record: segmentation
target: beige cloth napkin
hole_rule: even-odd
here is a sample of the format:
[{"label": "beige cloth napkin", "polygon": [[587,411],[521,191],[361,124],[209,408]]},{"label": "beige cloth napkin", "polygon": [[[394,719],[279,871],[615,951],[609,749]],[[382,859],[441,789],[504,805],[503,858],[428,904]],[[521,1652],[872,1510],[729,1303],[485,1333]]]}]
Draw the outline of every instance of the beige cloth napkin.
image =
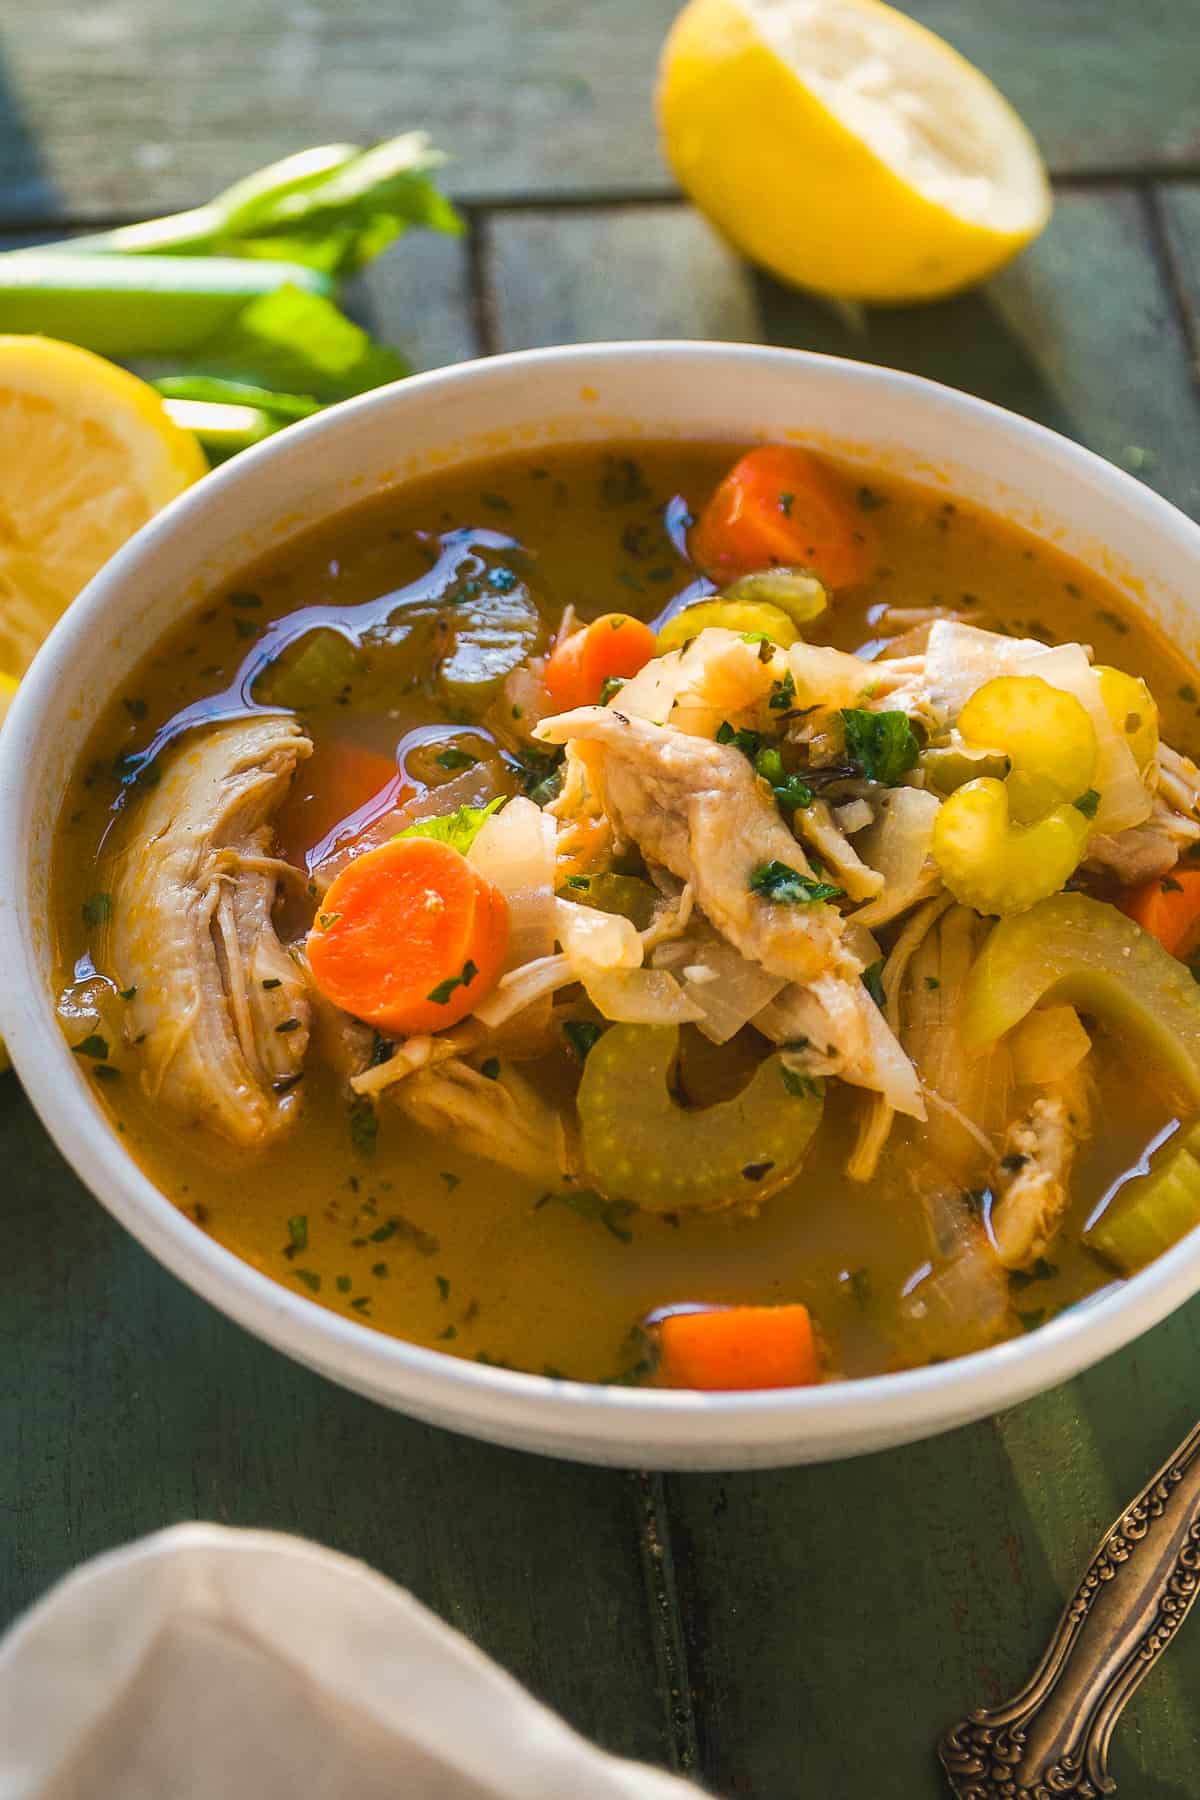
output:
[{"label": "beige cloth napkin", "polygon": [[87,1563],[56,1586],[0,1643],[0,1800],[403,1800],[697,1800],[697,1790],[669,1775],[607,1755],[590,1746],[469,1643],[409,1596],[362,1564],[288,1536],[187,1524]]}]

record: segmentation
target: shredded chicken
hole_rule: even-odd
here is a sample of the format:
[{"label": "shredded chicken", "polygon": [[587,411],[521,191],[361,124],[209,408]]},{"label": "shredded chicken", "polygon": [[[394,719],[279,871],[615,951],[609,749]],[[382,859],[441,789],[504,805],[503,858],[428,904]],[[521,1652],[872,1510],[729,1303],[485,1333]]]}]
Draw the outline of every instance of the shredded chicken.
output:
[{"label": "shredded chicken", "polygon": [[809,878],[813,872],[770,795],[745,757],[736,749],[625,715],[611,707],[582,708],[542,722],[537,737],[551,743],[584,742],[603,747],[598,770],[605,810],[620,835],[637,844],[644,856],[692,886],[699,909],[744,954],[771,972],[805,982],[850,961],[842,943],[841,917],[828,904],[775,905],[754,892],[750,882],[757,871],[775,860]]},{"label": "shredded chicken", "polygon": [[282,866],[272,856],[271,816],[285,795],[297,764],[311,753],[311,742],[290,716],[256,717],[190,736],[166,758],[160,782],[130,811],[113,877],[109,961],[122,986],[133,991],[124,1019],[126,1038],[142,1047],[142,1080],[153,1097],[247,1149],[275,1140],[294,1117],[309,1034],[310,1004],[305,973],[280,944],[272,918]]},{"label": "shredded chicken", "polygon": [[835,1075],[854,1085],[873,1089],[885,1095],[891,1108],[924,1120],[925,1105],[916,1073],[879,1008],[860,981],[825,976],[806,986],[790,986],[758,1014],[753,1022],[772,1042],[802,1047],[788,1052],[801,1072],[814,1075]]},{"label": "shredded chicken", "polygon": [[1009,1269],[1026,1269],[1044,1255],[1056,1234],[1070,1202],[1070,1174],[1081,1141],[1088,1135],[1090,1119],[1089,1082],[1083,1066],[1062,1082],[1038,1096],[1026,1112],[1009,1126],[991,1185],[994,1197],[991,1226],[999,1259]]},{"label": "shredded chicken", "polygon": [[560,1111],[542,1100],[530,1083],[508,1066],[495,1079],[486,1077],[456,1055],[436,1064],[429,1062],[392,1090],[395,1101],[413,1122],[430,1132],[452,1138],[458,1149],[552,1187],[574,1174],[574,1156]]},{"label": "shredded chicken", "polygon": [[1153,814],[1146,823],[1126,830],[1114,836],[1102,835],[1090,839],[1086,866],[1114,875],[1122,885],[1129,885],[1167,874],[1176,866],[1182,854],[1200,840],[1200,821],[1179,811],[1160,794],[1155,797]]},{"label": "shredded chicken", "polygon": [[868,900],[880,894],[884,886],[884,876],[864,862],[850,843],[825,802],[819,799],[795,813],[796,822],[805,841],[810,844],[851,900]]}]

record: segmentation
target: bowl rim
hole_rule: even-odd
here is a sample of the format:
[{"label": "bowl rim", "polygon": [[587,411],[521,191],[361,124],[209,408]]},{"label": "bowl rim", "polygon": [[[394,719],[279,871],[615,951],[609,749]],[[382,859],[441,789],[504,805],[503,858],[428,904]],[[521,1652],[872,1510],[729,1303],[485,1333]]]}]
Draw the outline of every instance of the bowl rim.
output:
[{"label": "bowl rim", "polygon": [[[673,358],[682,366],[764,362],[792,375],[807,368],[942,406],[948,417],[979,417],[1019,449],[1066,464],[1172,539],[1200,567],[1200,526],[1142,483],[1081,445],[989,402],[907,372],[808,351],[703,340],[637,340],[552,346],[485,357],[428,372],[344,402],[244,452],[183,493],[136,534],[97,574],[58,622],[22,683],[0,737],[0,965],[18,974],[0,986],[0,1027],[25,1090],[55,1143],[83,1182],[138,1241],[185,1284],[274,1347],[360,1392],[461,1429],[568,1454],[654,1462],[719,1433],[714,1467],[737,1467],[741,1452],[801,1450],[806,1432],[848,1442],[821,1455],[853,1454],[884,1412],[903,1412],[907,1423],[894,1442],[910,1441],[1014,1403],[1097,1362],[1150,1329],[1200,1289],[1200,1232],[1182,1241],[1134,1278],[1102,1291],[1029,1334],[944,1363],[810,1387],[723,1393],[592,1385],[466,1360],[395,1337],[327,1309],[256,1269],[202,1231],[141,1171],[86,1088],[56,1021],[52,998],[24,980],[40,959],[31,935],[23,820],[36,780],[34,746],[63,664],[75,664],[111,607],[121,619],[131,609],[138,571],[158,556],[183,522],[218,514],[227,490],[280,466],[317,438],[350,443],[363,420],[416,405],[453,387],[570,364],[601,368],[615,361]],[[505,1429],[488,1415],[505,1402]]]}]

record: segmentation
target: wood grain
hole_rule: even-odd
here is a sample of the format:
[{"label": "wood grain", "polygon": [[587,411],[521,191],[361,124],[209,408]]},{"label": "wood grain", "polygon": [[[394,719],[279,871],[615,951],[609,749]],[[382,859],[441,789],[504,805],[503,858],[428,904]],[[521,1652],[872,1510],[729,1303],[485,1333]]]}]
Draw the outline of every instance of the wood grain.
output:
[{"label": "wood grain", "polygon": [[191,1517],[296,1532],[360,1558],[407,1587],[585,1732],[622,1753],[667,1763],[672,1755],[666,1696],[659,1693],[648,1585],[638,1550],[642,1500],[632,1477],[494,1449],[405,1420],[312,1375],[245,1334],[157,1266],[81,1187],[48,1141],[12,1075],[0,1078],[0,1236],[4,1244],[0,1357],[0,1629],[60,1575],[98,1551]]},{"label": "wood grain", "polygon": [[[0,220],[140,215],[196,202],[258,164],[314,141],[380,137],[414,125],[427,126],[455,159],[449,179],[457,192],[481,198],[670,190],[655,138],[651,94],[657,51],[676,8],[675,0],[607,0],[603,6],[580,6],[573,0],[286,0],[214,0],[202,7],[180,7],[171,0],[47,0],[12,12],[0,59]],[[1077,0],[915,0],[905,9],[944,34],[991,75],[1026,119],[1056,171],[1186,166],[1200,158],[1200,116],[1195,105],[1195,47],[1200,29],[1199,0],[1144,0],[1140,7],[1086,7]]]}]

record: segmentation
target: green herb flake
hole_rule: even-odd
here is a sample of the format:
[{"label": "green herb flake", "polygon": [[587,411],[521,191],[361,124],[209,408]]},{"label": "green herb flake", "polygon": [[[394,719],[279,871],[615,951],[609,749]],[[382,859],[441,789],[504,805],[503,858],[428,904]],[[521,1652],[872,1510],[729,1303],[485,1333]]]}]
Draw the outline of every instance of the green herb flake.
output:
[{"label": "green herb flake", "polygon": [[464,855],[468,853],[485,821],[504,804],[506,796],[498,796],[483,807],[461,806],[452,813],[416,822],[397,834],[398,838],[417,837],[428,838],[447,843]]},{"label": "green herb flake", "polygon": [[592,1189],[580,1188],[545,1193],[535,1204],[535,1211],[551,1203],[561,1204],[573,1210],[583,1218],[601,1224],[613,1237],[626,1244],[633,1242],[633,1234],[623,1222],[638,1210],[632,1203],[620,1200],[608,1200]]},{"label": "green herb flake", "polygon": [[882,1010],[886,1008],[886,995],[882,984],[883,958],[879,958],[862,972],[861,981],[878,1007]]},{"label": "green herb flake", "polygon": [[261,627],[254,620],[239,617],[233,621],[236,633],[241,638],[249,640],[258,638],[261,634]]},{"label": "green herb flake", "polygon": [[138,992],[138,986],[135,984],[127,988],[119,991],[119,998],[126,1003],[131,1002],[136,996]]},{"label": "green herb flake", "polygon": [[1101,799],[1100,793],[1094,789],[1088,789],[1072,802],[1074,808],[1089,819],[1094,819],[1097,813]]},{"label": "green herb flake", "polygon": [[295,1278],[306,1286],[314,1294],[321,1292],[322,1279],[319,1273],[307,1268],[297,1268],[292,1271]]},{"label": "green herb flake", "polygon": [[317,915],[317,924],[322,932],[326,932],[341,919],[342,914],[336,911],[328,913],[322,912]]},{"label": "green herb flake", "polygon": [[632,457],[609,454],[605,458],[605,471],[600,484],[600,496],[604,506],[617,507],[632,505],[651,498],[651,491],[644,478],[640,465]]},{"label": "green herb flake", "polygon": [[491,510],[508,513],[513,510],[511,502],[505,496],[493,491],[485,491],[480,494],[480,501]]},{"label": "green herb flake", "polygon": [[85,924],[91,927],[99,926],[109,921],[112,914],[112,896],[108,893],[101,892],[91,895],[82,905],[82,916]]},{"label": "green herb flake", "polygon": [[844,708],[842,712],[848,756],[859,765],[868,779],[889,786],[896,786],[903,776],[917,764],[919,745],[907,715],[901,711],[875,712],[857,708]]},{"label": "green herb flake", "polygon": [[276,1034],[289,1034],[301,1028],[303,1022],[298,1018],[292,1017],[283,1021],[275,1027]]},{"label": "green herb flake", "polygon": [[887,497],[866,485],[860,485],[857,491],[856,500],[861,511],[868,512],[879,510],[888,504]]},{"label": "green herb flake", "polygon": [[794,493],[785,491],[778,494],[778,510],[786,517],[790,517],[795,498]]},{"label": "green herb flake", "polygon": [[1170,876],[1160,877],[1160,889],[1161,893],[1180,892],[1184,891],[1182,884]]},{"label": "green herb flake", "polygon": [[489,1057],[481,1063],[479,1073],[489,1080],[494,1081],[499,1078],[501,1071],[501,1064],[499,1058]]},{"label": "green herb flake", "polygon": [[600,691],[599,701],[600,705],[606,705],[625,686],[625,678],[613,675],[605,678]]},{"label": "green herb flake", "polygon": [[775,858],[755,870],[751,876],[749,884],[750,891],[772,904],[806,905],[833,900],[842,896],[843,890],[832,884],[804,875]]},{"label": "green herb flake", "polygon": [[1190,683],[1183,683],[1178,690],[1178,698],[1186,704],[1193,705],[1197,704],[1200,698],[1194,685]]},{"label": "green herb flake", "polygon": [[868,1270],[863,1267],[850,1271],[843,1272],[839,1278],[840,1283],[859,1305],[866,1305],[872,1299],[872,1288]]},{"label": "green herb flake", "polygon": [[461,1183],[461,1177],[449,1171],[440,1171],[440,1177],[447,1186],[448,1191],[453,1192]]},{"label": "green herb flake", "polygon": [[1047,1319],[1047,1308],[1040,1308],[1028,1311],[1016,1310],[1016,1316],[1023,1332],[1028,1333],[1040,1328]]},{"label": "green herb flake", "polygon": [[817,1078],[806,1075],[798,1071],[781,1064],[781,1077],[786,1091],[793,1097],[821,1098],[825,1091],[822,1082]]},{"label": "green herb flake", "polygon": [[439,1254],[441,1246],[438,1239],[402,1215],[392,1215],[385,1223],[368,1234],[371,1243],[381,1243],[389,1241],[411,1244],[422,1256],[434,1256]]},{"label": "green herb flake", "polygon": [[563,1031],[578,1061],[582,1064],[602,1034],[604,1028],[593,1021],[579,1020],[572,1020],[564,1023]]},{"label": "green herb flake", "polygon": [[451,1289],[450,1281],[444,1276],[439,1274],[435,1276],[435,1281],[439,1294],[440,1299],[444,1302],[448,1301]]},{"label": "green herb flake", "polygon": [[146,718],[148,710],[146,701],[139,697],[128,697],[123,700],[123,704],[130,717],[134,720],[140,722]]},{"label": "green herb flake", "polygon": [[359,1095],[352,1100],[349,1110],[350,1134],[353,1150],[366,1159],[375,1153],[378,1133],[378,1119],[373,1101],[366,1095]]},{"label": "green herb flake", "polygon": [[479,973],[475,963],[468,959],[464,964],[460,975],[448,978],[430,991],[426,998],[431,1004],[446,1005],[457,988],[469,986]]},{"label": "green herb flake", "polygon": [[260,609],[263,604],[261,597],[255,593],[238,591],[230,594],[227,599],[230,606],[240,609]]},{"label": "green herb flake", "polygon": [[436,756],[435,761],[440,768],[448,772],[456,772],[465,770],[478,766],[479,759],[469,753],[454,747],[447,747]]},{"label": "green herb flake", "polygon": [[387,1279],[390,1273],[389,1266],[385,1261],[379,1261],[372,1265],[371,1271],[372,1275],[378,1279]]},{"label": "green herb flake", "polygon": [[104,1037],[98,1034],[90,1034],[74,1047],[75,1054],[102,1061],[107,1061],[109,1053],[109,1046]]},{"label": "green herb flake", "polygon": [[723,720],[713,736],[718,744],[730,746],[739,751],[753,763],[756,759],[763,743],[762,734],[747,728],[735,729],[728,720]]},{"label": "green herb flake", "polygon": [[120,1080],[120,1071],[109,1063],[96,1063],[91,1070],[95,1080],[112,1083]]},{"label": "green herb flake", "polygon": [[270,991],[279,988],[282,984],[282,979],[277,977],[270,977],[262,980],[261,985],[264,991]]},{"label": "green herb flake", "polygon": [[789,668],[782,680],[773,682],[768,702],[768,708],[773,711],[786,711],[790,709],[795,698],[796,691],[793,675]]},{"label": "green herb flake", "polygon": [[437,1334],[437,1341],[451,1341],[457,1338],[458,1334],[457,1327],[450,1323],[446,1328]]},{"label": "green herb flake", "polygon": [[287,1226],[289,1237],[289,1248],[294,1253],[303,1251],[307,1249],[309,1240],[307,1215],[294,1215],[287,1220]]},{"label": "green herb flake", "polygon": [[566,877],[564,884],[566,888],[578,891],[589,891],[591,884],[591,877],[580,874],[574,874]]},{"label": "green herb flake", "polygon": [[926,976],[924,979],[924,985],[929,992],[936,991],[940,988],[940,979],[932,976]]},{"label": "green herb flake", "polygon": [[352,1308],[361,1314],[365,1314],[369,1311],[371,1304],[371,1296],[363,1294],[355,1297],[351,1300],[350,1304]]},{"label": "green herb flake", "polygon": [[342,1294],[346,1294],[350,1292],[353,1284],[352,1279],[349,1275],[342,1274],[336,1277],[335,1285],[338,1292]]}]

